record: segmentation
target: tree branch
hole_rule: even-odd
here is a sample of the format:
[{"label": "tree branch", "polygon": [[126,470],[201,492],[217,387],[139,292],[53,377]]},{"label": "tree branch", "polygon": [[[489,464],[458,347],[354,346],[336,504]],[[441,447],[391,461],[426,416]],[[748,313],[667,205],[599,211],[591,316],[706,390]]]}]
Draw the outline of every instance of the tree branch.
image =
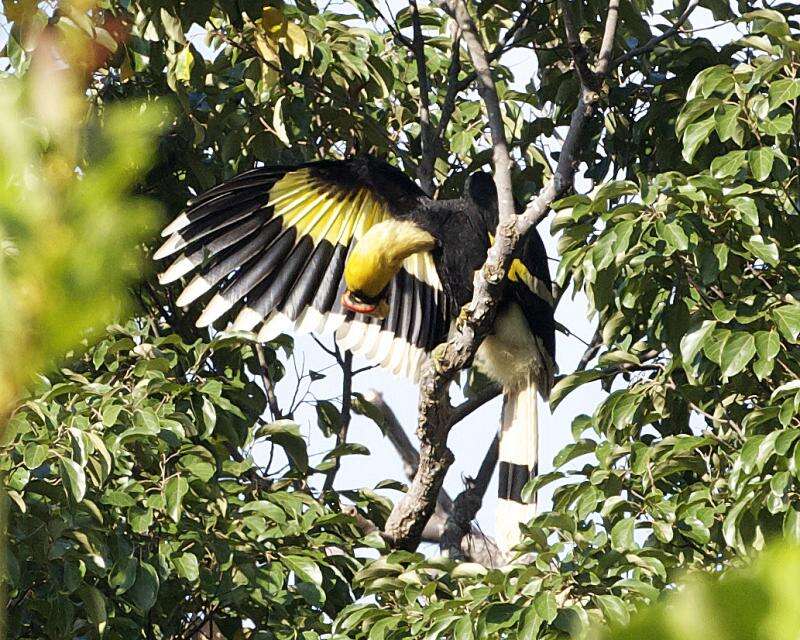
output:
[{"label": "tree branch", "polygon": [[421,156],[417,176],[421,187],[429,196],[433,195],[435,189],[434,180],[434,166],[437,148],[435,148],[434,133],[430,115],[430,86],[426,63],[424,37],[422,31],[419,11],[416,0],[409,0],[410,6],[413,32],[412,51],[416,62],[419,90],[419,115],[421,130]]},{"label": "tree branch", "polygon": [[465,558],[462,549],[463,540],[472,530],[472,523],[481,507],[483,499],[498,461],[499,449],[499,438],[496,434],[485,455],[475,479],[466,478],[466,488],[454,500],[452,512],[445,525],[440,542],[440,548],[451,557],[459,559]]},{"label": "tree branch", "polygon": [[[419,453],[411,441],[393,410],[388,405],[379,391],[372,389],[363,397],[380,412],[383,419],[382,428],[386,436],[399,455],[403,463],[405,474],[409,481],[413,480],[419,466],[420,457]],[[451,511],[453,503],[446,491],[442,488],[439,493],[437,503],[446,514]]]},{"label": "tree branch", "polygon": [[619,0],[609,0],[608,8],[603,38],[600,51],[598,55],[598,63],[596,69],[597,76],[602,77],[607,73],[613,52],[614,43],[617,29],[619,14]]},{"label": "tree branch", "polygon": [[466,400],[461,404],[453,408],[450,417],[450,427],[452,427],[482,406],[496,397],[501,394],[502,390],[500,386],[494,383],[488,385],[482,389],[473,397]]},{"label": "tree branch", "polygon": [[263,345],[256,343],[255,348],[267,399],[267,401],[273,420],[278,420],[284,417],[278,403],[274,388],[274,385],[269,374],[269,370]]},{"label": "tree branch", "polygon": [[[365,396],[366,400],[381,412],[383,420],[381,427],[403,461],[405,474],[409,480],[413,480],[419,464],[419,454],[392,409],[385,402],[381,393],[371,389]],[[467,521],[470,525],[466,533],[460,541],[461,556],[489,567],[499,566],[501,555],[494,541],[470,524],[474,516]],[[421,535],[421,541],[440,544],[454,508],[453,501],[442,487],[439,493],[435,512],[425,525]],[[473,404],[473,410],[481,406],[482,402]],[[489,469],[487,486],[493,472]],[[483,477],[479,471],[479,478]],[[372,524],[372,530],[376,529]]]},{"label": "tree branch", "polygon": [[[480,94],[486,106],[494,150],[495,183],[498,191],[499,221],[494,243],[489,250],[484,267],[476,272],[473,297],[456,320],[454,333],[448,342],[436,348],[422,374],[419,409],[420,465],[407,494],[395,507],[386,523],[385,534],[398,548],[415,549],[419,541],[425,524],[433,512],[435,501],[453,457],[446,443],[454,413],[447,394],[450,383],[471,358],[491,326],[513,250],[519,238],[546,216],[552,202],[572,188],[577,163],[576,156],[581,135],[599,97],[590,87],[583,86],[553,177],[519,217],[515,215],[511,181],[511,162],[505,137],[498,98],[485,51],[463,0],[447,0],[447,8],[457,21],[476,70]],[[613,41],[616,25],[616,12],[609,11],[610,24],[605,39]],[[619,0],[611,0],[612,6]]]},{"label": "tree branch", "polygon": [[660,43],[676,35],[699,4],[699,0],[690,0],[686,8],[675,23],[668,29],[658,36],[654,36],[646,43],[629,51],[614,59],[610,66],[610,70],[644,53],[649,53]]},{"label": "tree branch", "polygon": [[[349,350],[344,353],[343,359],[337,352],[337,359],[342,369],[343,376],[342,387],[342,404],[340,416],[340,427],[336,437],[336,447],[346,443],[349,426],[351,419],[352,395],[352,365],[353,355]],[[323,492],[331,490],[337,474],[340,468],[341,457],[337,456],[331,469],[327,472],[323,486]]]},{"label": "tree branch", "polygon": [[589,363],[596,355],[602,346],[603,343],[601,330],[599,326],[574,371],[581,371],[585,370]]},{"label": "tree branch", "polygon": [[[460,55],[461,31],[459,26],[456,22],[454,27],[452,55],[447,75],[447,90],[441,106],[441,113],[434,137],[436,147],[434,155],[434,162],[442,150],[442,144],[445,132],[455,109],[455,101],[458,95],[468,87],[477,78],[477,74],[474,70],[459,81],[458,77],[461,71]],[[527,23],[535,2],[532,0],[523,7],[514,23],[505,33],[502,41],[497,44],[488,54],[487,59],[490,64],[498,59],[509,48],[511,41],[519,30]]]}]

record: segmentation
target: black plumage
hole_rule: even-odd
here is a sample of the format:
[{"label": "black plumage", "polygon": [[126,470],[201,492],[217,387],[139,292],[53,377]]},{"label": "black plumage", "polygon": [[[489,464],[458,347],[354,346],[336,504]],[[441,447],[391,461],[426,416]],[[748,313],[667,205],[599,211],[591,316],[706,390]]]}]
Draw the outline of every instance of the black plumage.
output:
[{"label": "black plumage", "polygon": [[[474,272],[483,265],[498,222],[497,196],[491,175],[477,172],[468,178],[462,198],[441,201],[430,198],[398,169],[367,155],[341,161],[321,161],[295,166],[254,168],[196,197],[164,231],[168,238],[154,257],[178,256],[160,278],[164,284],[195,273],[177,300],[182,306],[205,297],[205,308],[197,323],[203,327],[223,317],[233,318],[233,329],[256,331],[259,340],[266,341],[293,326],[308,331],[336,330],[338,344],[398,373],[415,379],[428,352],[445,340],[462,306],[472,299]],[[536,471],[538,444],[537,394],[548,395],[555,371],[555,337],[550,277],[543,242],[534,228],[517,243],[493,330],[475,354],[475,364],[504,387],[504,408],[501,423],[500,455],[502,480],[499,505],[498,536],[502,547],[513,544],[519,533],[516,523],[531,516],[531,507],[520,503],[523,485]]]},{"label": "black plumage", "polygon": [[[445,339],[452,319],[471,298],[474,271],[482,266],[497,222],[497,200],[491,175],[477,172],[468,178],[463,198],[441,201],[429,198],[398,169],[369,155],[342,161],[319,161],[291,167],[266,167],[249,170],[193,199],[185,211],[166,231],[170,236],[155,257],[161,258],[181,252],[173,267],[164,274],[165,283],[194,270],[199,274],[180,300],[184,304],[212,290],[218,294],[200,320],[204,325],[231,310],[249,309],[239,324],[250,330],[279,313],[295,323],[309,306],[321,315],[340,314],[343,322],[380,323],[382,329],[426,352]],[[435,282],[424,282],[419,273],[408,273],[405,262],[377,297],[353,290],[354,297],[362,299],[382,298],[389,305],[386,317],[378,320],[344,309],[340,299],[345,290],[343,275],[348,258],[366,227],[388,220],[411,223],[431,236],[436,244],[426,253]],[[530,275],[538,280],[539,292],[519,280],[510,282],[500,309],[512,303],[520,304],[531,331],[543,341],[550,359],[555,357],[552,308],[540,293],[551,288],[546,259],[539,235],[533,230],[519,243],[515,256]],[[338,228],[338,233],[321,233],[327,227]]]}]

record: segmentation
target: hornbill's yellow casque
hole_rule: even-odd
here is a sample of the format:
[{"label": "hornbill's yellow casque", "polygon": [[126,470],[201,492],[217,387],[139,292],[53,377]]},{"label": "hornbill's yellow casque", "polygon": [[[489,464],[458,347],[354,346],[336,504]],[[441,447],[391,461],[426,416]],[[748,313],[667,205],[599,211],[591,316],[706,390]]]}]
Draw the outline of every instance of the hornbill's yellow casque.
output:
[{"label": "hornbill's yellow casque", "polygon": [[[168,238],[155,254],[156,260],[178,254],[159,280],[168,284],[193,271],[197,272],[176,301],[182,307],[213,291],[198,321],[199,326],[209,325],[232,309],[238,310],[231,328],[256,332],[264,342],[289,329],[317,332],[334,329],[339,346],[397,373],[415,379],[427,354],[447,337],[451,322],[472,296],[474,271],[483,265],[498,219],[496,190],[490,174],[476,173],[469,177],[463,198],[440,201],[429,198],[398,169],[369,155],[341,161],[319,161],[296,166],[266,167],[249,170],[197,197],[163,232]],[[475,357],[476,366],[505,388],[500,449],[500,504],[497,517],[499,542],[508,548],[519,536],[518,522],[529,519],[533,506],[521,503],[520,489],[536,470],[538,442],[537,391],[546,398],[553,380],[555,344],[551,286],[544,246],[533,229],[518,244],[492,334],[486,338]]]}]

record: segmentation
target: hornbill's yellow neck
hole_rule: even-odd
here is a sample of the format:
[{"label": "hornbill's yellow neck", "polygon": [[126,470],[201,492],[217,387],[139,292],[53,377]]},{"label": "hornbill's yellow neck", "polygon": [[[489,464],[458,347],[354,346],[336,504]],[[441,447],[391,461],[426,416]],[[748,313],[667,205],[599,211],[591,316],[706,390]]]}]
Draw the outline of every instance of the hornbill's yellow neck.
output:
[{"label": "hornbill's yellow neck", "polygon": [[401,267],[404,260],[412,254],[433,249],[435,245],[434,237],[411,221],[388,220],[371,227],[362,237],[348,256],[344,272],[344,277],[347,289],[343,301],[345,307],[361,313],[374,314],[380,311],[378,299]]}]

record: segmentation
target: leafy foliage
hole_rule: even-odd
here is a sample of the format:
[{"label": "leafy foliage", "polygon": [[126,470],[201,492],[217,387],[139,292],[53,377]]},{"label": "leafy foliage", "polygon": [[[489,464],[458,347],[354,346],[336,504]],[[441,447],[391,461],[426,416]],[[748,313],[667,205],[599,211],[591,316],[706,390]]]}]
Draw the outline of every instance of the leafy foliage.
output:
[{"label": "leafy foliage", "polygon": [[637,616],[627,629],[617,629],[608,636],[615,640],[638,639],[676,640],[701,635],[712,638],[724,638],[732,640],[759,639],[780,640],[794,638],[799,624],[797,603],[800,595],[797,590],[795,577],[800,566],[800,557],[797,546],[779,546],[767,553],[752,566],[745,569],[727,571],[719,578],[701,574],[695,575],[665,602]]},{"label": "leafy foliage", "polygon": [[143,238],[157,211],[152,203],[131,194],[133,186],[149,166],[152,155],[152,143],[165,112],[153,105],[148,108],[131,105],[109,107],[100,124],[96,117],[85,118],[80,79],[68,69],[62,69],[64,52],[50,36],[43,35],[31,73],[23,81],[0,77],[0,288],[3,292],[3,312],[0,316],[0,423],[30,375],[77,342],[84,331],[98,321],[102,327],[120,308],[120,293],[139,270],[136,243]]},{"label": "leafy foliage", "polygon": [[[256,638],[291,637],[298,626],[312,637],[328,628],[325,621],[353,600],[352,577],[362,564],[353,554],[363,543],[354,518],[342,512],[337,502],[320,502],[302,487],[308,470],[305,442],[292,422],[259,423],[266,399],[247,368],[256,365],[251,347],[232,339],[187,344],[175,335],[159,337],[146,322],[117,326],[60,373],[40,380],[32,397],[19,408],[12,419],[13,445],[6,445],[2,458],[12,509],[9,536],[9,637],[73,638],[97,634],[107,638],[188,637],[210,617],[227,638],[242,633],[246,619],[260,631]],[[287,449],[291,463],[284,474],[260,469],[246,452],[257,442]]]},{"label": "leafy foliage", "polygon": [[[609,394],[593,413],[574,419],[573,442],[556,456],[556,469],[528,484],[526,495],[557,481],[552,509],[529,522],[520,552],[528,561],[500,569],[387,549],[377,534],[364,535],[363,517],[380,526],[388,506],[369,491],[319,494],[310,489],[309,476],[331,469],[330,459],[315,467],[291,422],[262,422],[266,398],[252,380],[259,370],[249,345],[229,339],[208,342],[165,297],[146,295],[139,323],[114,328],[60,373],[47,376],[14,417],[3,460],[11,502],[11,637],[183,637],[210,617],[229,638],[583,638],[593,626],[625,626],[636,608],[652,604],[686,572],[711,572],[740,563],[772,538],[800,539],[798,441],[800,305],[797,292],[799,120],[798,8],[703,0],[718,21],[735,21],[745,36],[720,48],[690,29],[616,63],[601,90],[604,112],[586,130],[580,157],[594,188],[561,201],[551,229],[560,236],[559,282],[586,292],[603,344],[591,368],[564,376],[552,393],[552,405],[584,385],[599,382]],[[185,3],[107,0],[95,7],[67,3],[52,17],[34,3],[5,3],[12,30],[4,51],[13,74],[27,75],[31,43],[47,27],[76,38],[98,56],[75,63],[91,77],[89,100],[105,130],[114,130],[109,104],[132,97],[151,103],[168,94],[176,104],[173,126],[160,142],[154,169],[141,187],[175,213],[192,194],[258,162],[288,162],[365,150],[395,159],[409,174],[417,173],[422,144],[419,75],[407,46],[383,25],[371,1],[326,6],[223,0]],[[504,120],[518,166],[514,179],[520,201],[537,191],[550,170],[547,146],[578,100],[578,83],[564,39],[559,3],[535,3],[520,22],[517,2],[478,2],[472,7],[495,64]],[[442,194],[459,190],[467,173],[488,163],[483,107],[469,87],[473,71],[440,10],[421,6],[432,124],[437,129],[436,178]],[[739,601],[704,599],[739,588],[768,605],[779,564],[794,568],[793,556],[776,555],[744,577],[690,588],[691,611],[722,620]],[[628,51],[661,33],[644,19],[654,8],[647,1],[621,2],[616,52]],[[525,94],[510,88],[516,70],[500,55],[514,48],[536,49],[537,72]],[[580,4],[581,42],[598,51],[607,2],[587,0]],[[659,607],[631,628],[636,637],[675,637],[674,615]],[[290,464],[285,474],[256,468],[249,455],[256,440],[283,449]],[[320,428],[329,436],[342,424],[337,404],[319,402]],[[275,380],[283,371],[272,344],[265,351]],[[388,20],[406,30],[412,15],[406,8]],[[343,513],[340,499],[354,500],[356,512]],[[674,22],[686,3],[662,14]],[[207,48],[194,35],[205,29]]]}]

